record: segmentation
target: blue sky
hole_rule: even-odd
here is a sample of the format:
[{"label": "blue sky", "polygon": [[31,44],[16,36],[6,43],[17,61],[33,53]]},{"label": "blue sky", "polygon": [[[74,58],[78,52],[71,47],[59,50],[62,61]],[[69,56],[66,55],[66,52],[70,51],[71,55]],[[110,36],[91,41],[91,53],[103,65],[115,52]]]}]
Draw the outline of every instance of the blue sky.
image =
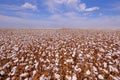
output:
[{"label": "blue sky", "polygon": [[72,27],[89,28],[114,28],[119,28],[120,26],[120,0],[0,0],[0,27],[58,27],[56,28],[63,27]]}]

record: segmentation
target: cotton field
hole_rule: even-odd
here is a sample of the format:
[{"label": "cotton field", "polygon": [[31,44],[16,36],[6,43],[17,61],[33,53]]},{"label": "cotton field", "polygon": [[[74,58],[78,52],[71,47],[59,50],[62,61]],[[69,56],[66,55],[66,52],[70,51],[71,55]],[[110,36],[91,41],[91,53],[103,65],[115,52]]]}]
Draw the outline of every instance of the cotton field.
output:
[{"label": "cotton field", "polygon": [[70,29],[66,29],[62,28],[64,29],[0,29],[0,80],[120,80],[120,31],[118,30],[96,30]]}]

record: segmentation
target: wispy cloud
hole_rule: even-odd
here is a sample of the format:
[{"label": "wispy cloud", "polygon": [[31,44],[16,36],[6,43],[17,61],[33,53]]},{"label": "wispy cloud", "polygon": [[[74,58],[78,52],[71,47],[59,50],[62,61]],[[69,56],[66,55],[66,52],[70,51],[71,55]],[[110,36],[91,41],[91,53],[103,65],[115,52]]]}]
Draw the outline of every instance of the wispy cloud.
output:
[{"label": "wispy cloud", "polygon": [[25,9],[29,9],[36,10],[37,8],[37,6],[35,5],[33,5],[27,2],[26,2],[22,5],[20,6]]},{"label": "wispy cloud", "polygon": [[[46,0],[42,1],[39,1],[42,3],[38,4],[30,2],[26,2],[18,4],[11,5],[7,4],[0,4],[0,26],[20,26],[27,27],[25,26],[30,26],[32,27],[37,26],[42,27],[40,26],[53,27],[98,27],[102,28],[107,27],[119,27],[120,25],[120,15],[105,15],[108,14],[105,10],[105,14],[103,8],[103,7],[99,5],[100,6],[93,6],[88,3],[81,0]],[[109,8],[119,10],[119,6],[117,5],[118,6],[113,5],[116,7],[110,7]],[[119,11],[116,12],[119,13]],[[113,13],[115,12],[110,12]],[[94,11],[96,12],[93,12]]]},{"label": "wispy cloud", "polygon": [[78,12],[83,11],[87,11],[85,12],[90,11],[88,12],[93,11],[100,9],[98,8],[100,7],[93,7],[87,8],[87,5],[86,4],[81,2],[81,0],[47,0],[46,4],[48,7],[50,11],[54,13],[54,12],[61,11],[62,10],[61,6],[66,6],[63,8],[69,9],[70,10],[71,8],[71,12],[74,8],[75,11],[80,11]]},{"label": "wispy cloud", "polygon": [[79,5],[78,10],[81,11],[92,11],[100,9],[98,8],[100,7],[95,7],[87,8],[85,3],[83,3]]},{"label": "wispy cloud", "polygon": [[15,17],[8,16],[0,15],[0,27],[44,27],[42,26],[46,27],[50,25],[54,25],[49,21],[45,20],[39,20],[27,19]]},{"label": "wispy cloud", "polygon": [[88,28],[105,28],[109,27],[110,29],[110,27],[119,28],[120,24],[119,25],[120,20],[120,16],[112,16],[114,17],[108,16],[104,16],[96,18],[89,18],[83,17],[79,17],[74,14],[70,13],[68,13],[68,15],[71,14],[69,15],[73,17],[70,17],[66,15],[67,14],[61,15],[56,14],[49,17],[44,20],[40,19],[39,20],[27,19],[12,17],[0,15],[0,27],[5,26],[9,27],[11,26],[20,27],[18,26],[27,27],[45,27],[43,26],[48,27],[72,27],[85,28],[83,27]]},{"label": "wispy cloud", "polygon": [[0,5],[0,9],[5,10],[10,10],[14,11],[19,10],[29,9],[33,10],[37,10],[37,6],[35,5],[33,5],[29,3],[25,2],[24,4],[20,5],[14,5],[2,4]]},{"label": "wispy cloud", "polygon": [[92,11],[99,10],[99,7],[93,7],[89,8],[86,8],[85,11]]}]

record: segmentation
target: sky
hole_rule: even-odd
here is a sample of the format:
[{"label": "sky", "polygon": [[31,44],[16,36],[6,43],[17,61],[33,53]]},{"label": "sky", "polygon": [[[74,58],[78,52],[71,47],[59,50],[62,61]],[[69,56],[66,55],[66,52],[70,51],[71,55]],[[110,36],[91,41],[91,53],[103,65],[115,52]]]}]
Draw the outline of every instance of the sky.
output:
[{"label": "sky", "polygon": [[79,28],[120,28],[120,0],[0,0],[0,27],[26,27],[41,27],[45,28],[49,27],[54,28],[59,28],[63,27],[72,28],[76,27]]}]

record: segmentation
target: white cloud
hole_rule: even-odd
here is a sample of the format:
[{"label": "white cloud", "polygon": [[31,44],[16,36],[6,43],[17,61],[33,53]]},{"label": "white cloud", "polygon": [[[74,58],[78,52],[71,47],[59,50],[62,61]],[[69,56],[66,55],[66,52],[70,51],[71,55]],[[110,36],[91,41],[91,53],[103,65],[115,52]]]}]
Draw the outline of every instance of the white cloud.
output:
[{"label": "white cloud", "polygon": [[65,4],[75,4],[80,0],[53,0],[57,3],[62,4],[64,3]]},{"label": "white cloud", "polygon": [[1,11],[2,9],[5,10],[10,10],[14,11],[18,10],[29,9],[36,10],[37,8],[37,6],[36,5],[32,5],[32,4],[25,2],[27,3],[25,3],[22,5],[21,6],[15,5],[2,4],[0,6]]},{"label": "white cloud", "polygon": [[86,5],[87,4],[83,3],[81,4],[80,4],[78,8],[79,10],[80,11],[84,11],[86,9]]},{"label": "white cloud", "polygon": [[82,3],[82,5],[81,3],[77,9],[80,11],[91,11],[98,10],[100,8],[98,7],[94,7],[86,8],[86,4],[84,3]]},{"label": "white cloud", "polygon": [[100,8],[98,7],[92,7],[90,8],[86,8],[85,11],[91,11],[98,10]]},{"label": "white cloud", "polygon": [[61,4],[65,2],[65,0],[54,0],[54,2]]},{"label": "white cloud", "polygon": [[51,13],[52,12],[53,13],[61,11],[59,12],[61,12],[63,8],[62,9],[63,4],[65,6],[64,9],[73,10],[80,11],[84,11],[88,12],[97,10],[100,8],[98,7],[93,7],[87,8],[87,5],[85,3],[81,3],[81,0],[47,0],[46,4],[48,7]]},{"label": "white cloud", "polygon": [[67,3],[77,3],[81,0],[67,0]]},{"label": "white cloud", "polygon": [[47,0],[45,4],[46,5],[48,6],[49,11],[53,13],[57,12],[61,12],[63,10],[61,9],[60,9],[64,4],[65,8],[74,8],[74,10],[77,6],[77,4],[81,1],[79,0]]},{"label": "white cloud", "polygon": [[27,9],[30,9],[35,10],[38,8],[36,7],[38,6],[34,5],[31,4],[27,2],[25,3],[20,7]]},{"label": "white cloud", "polygon": [[47,5],[48,10],[53,13],[57,10],[55,6],[56,6],[55,2],[52,0],[46,0],[48,1],[44,4]]}]

